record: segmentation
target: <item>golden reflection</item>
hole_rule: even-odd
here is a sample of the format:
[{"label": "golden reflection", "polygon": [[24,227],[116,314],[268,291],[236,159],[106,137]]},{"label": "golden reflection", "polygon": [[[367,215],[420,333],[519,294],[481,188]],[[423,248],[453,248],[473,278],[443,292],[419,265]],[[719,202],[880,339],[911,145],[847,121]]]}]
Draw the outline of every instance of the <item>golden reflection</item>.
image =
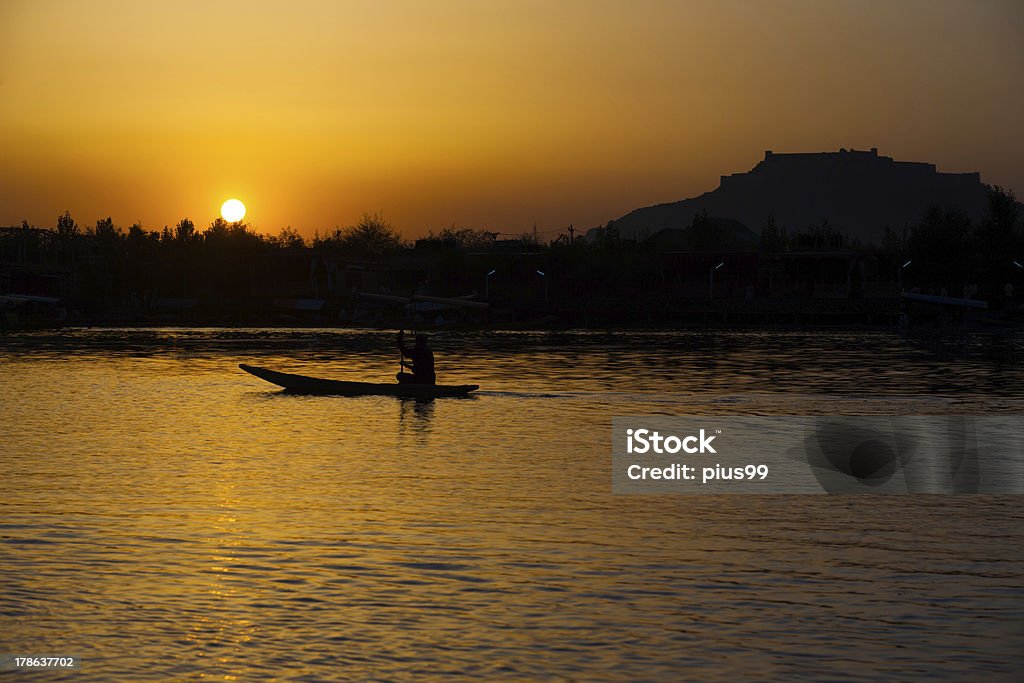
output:
[{"label": "golden reflection", "polygon": [[436,403],[437,401],[399,400],[399,435],[403,436],[412,435],[420,446],[427,444],[430,436]]},{"label": "golden reflection", "polygon": [[230,652],[216,655],[214,660],[219,668],[229,668],[228,672],[206,675],[211,680],[238,680],[240,672],[249,668],[242,648],[252,641],[259,628],[246,603],[251,598],[246,591],[238,588],[239,571],[234,567],[245,560],[234,549],[244,546],[247,530],[238,513],[245,501],[236,492],[244,489],[243,474],[234,455],[223,454],[230,462],[204,463],[210,471],[200,476],[209,483],[208,494],[214,508],[191,518],[196,526],[195,537],[200,538],[208,556],[205,571],[194,574],[196,586],[207,600],[197,600],[200,611],[195,613],[184,637],[203,655],[212,655],[211,649],[226,647]]},{"label": "golden reflection", "polygon": [[[693,661],[694,647],[726,637],[749,641],[753,651],[776,651],[781,638],[797,660],[847,661],[851,638],[821,639],[820,619],[803,631],[792,627],[827,604],[843,636],[852,622],[858,660],[887,662],[890,679],[915,675],[930,665],[890,646],[891,606],[905,595],[925,596],[902,612],[916,632],[936,634],[925,655],[959,678],[977,677],[988,642],[1010,649],[1016,614],[1005,602],[1020,574],[1017,510],[1001,499],[981,496],[857,498],[802,496],[800,501],[748,496],[614,496],[608,486],[608,415],[662,411],[679,414],[792,414],[864,406],[854,393],[870,382],[872,411],[917,411],[938,405],[979,412],[1021,407],[1001,392],[1019,383],[1020,369],[988,354],[940,365],[870,331],[798,339],[788,332],[718,333],[629,333],[630,352],[584,335],[558,341],[579,358],[570,367],[558,353],[509,352],[473,337],[463,340],[460,372],[498,390],[475,400],[400,401],[396,399],[276,396],[253,388],[235,367],[239,346],[171,362],[122,357],[38,357],[28,350],[7,354],[0,398],[10,425],[0,457],[12,477],[0,501],[11,608],[38,616],[42,597],[52,618],[13,618],[4,632],[23,643],[73,640],[107,659],[84,676],[146,680],[281,678],[399,678],[398,669],[474,662],[464,669],[484,680],[514,675],[494,667],[507,660],[522,680],[599,677],[603,668],[634,662],[622,678],[671,679],[684,669],[704,678],[757,678],[753,659]],[[276,332],[289,349],[265,364],[300,371],[331,365],[331,374],[386,376],[394,361],[359,358],[353,349],[369,345],[363,332],[324,332],[315,352],[307,349],[310,330]],[[962,403],[929,394],[938,379],[972,387]],[[595,630],[608,635],[603,659],[579,669]],[[959,613],[984,615],[958,630],[946,611],[929,607],[952,599]],[[516,336],[516,346],[551,346],[551,336]],[[220,345],[238,330],[197,332]],[[675,359],[670,378],[652,356]],[[72,423],[88,425],[88,431],[59,431]],[[301,654],[333,654],[303,663]],[[679,377],[701,379],[682,389]]]}]

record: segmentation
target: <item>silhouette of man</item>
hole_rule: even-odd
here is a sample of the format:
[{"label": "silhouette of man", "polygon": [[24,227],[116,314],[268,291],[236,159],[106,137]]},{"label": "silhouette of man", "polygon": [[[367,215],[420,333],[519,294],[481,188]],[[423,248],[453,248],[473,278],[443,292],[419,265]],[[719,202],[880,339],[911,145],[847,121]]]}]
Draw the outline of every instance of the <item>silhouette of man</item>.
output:
[{"label": "silhouette of man", "polygon": [[419,384],[427,384],[432,385],[436,383],[433,354],[427,343],[428,339],[426,334],[417,334],[415,338],[415,345],[411,348],[404,345],[404,332],[400,332],[398,344],[403,356],[401,363],[404,368],[408,368],[411,372],[400,371],[396,376],[398,383]]}]

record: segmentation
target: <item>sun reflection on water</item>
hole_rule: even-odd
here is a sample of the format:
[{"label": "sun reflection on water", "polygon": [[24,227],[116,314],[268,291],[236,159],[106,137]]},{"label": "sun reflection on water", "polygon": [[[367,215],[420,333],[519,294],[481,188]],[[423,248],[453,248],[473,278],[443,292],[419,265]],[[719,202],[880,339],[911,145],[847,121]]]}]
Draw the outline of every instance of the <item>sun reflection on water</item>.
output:
[{"label": "sun reflection on water", "polygon": [[[80,681],[287,678],[599,678],[762,677],[757,658],[723,657],[732,648],[775,653],[772,675],[795,678],[808,659],[851,671],[871,660],[888,679],[943,665],[949,675],[1001,675],[1019,659],[1023,539],[1019,505],[994,497],[919,498],[627,497],[610,495],[610,417],[633,414],[755,414],[1021,412],[1022,402],[1005,388],[1022,380],[1018,351],[967,350],[956,366],[940,366],[930,354],[896,337],[723,333],[717,336],[655,333],[632,341],[594,333],[436,339],[439,375],[483,385],[476,399],[418,402],[376,397],[350,398],[283,396],[236,369],[237,361],[352,380],[394,376],[393,340],[374,332],[211,330],[108,332],[74,332],[71,347],[40,339],[1,353],[0,406],[5,419],[0,536],[0,628],[7,647],[80,652],[90,664],[75,676]],[[951,396],[930,391],[940,377]]]}]

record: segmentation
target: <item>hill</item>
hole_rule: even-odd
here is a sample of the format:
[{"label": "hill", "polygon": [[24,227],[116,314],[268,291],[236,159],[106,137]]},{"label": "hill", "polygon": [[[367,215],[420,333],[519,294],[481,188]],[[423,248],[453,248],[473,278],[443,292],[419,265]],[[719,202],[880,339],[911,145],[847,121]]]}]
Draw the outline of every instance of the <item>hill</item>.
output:
[{"label": "hill", "polygon": [[688,226],[698,212],[705,211],[712,217],[738,221],[757,234],[769,216],[774,216],[776,224],[791,231],[801,231],[826,221],[834,228],[866,244],[879,244],[887,226],[898,232],[919,221],[925,211],[933,205],[960,209],[977,222],[986,210],[989,187],[981,182],[979,173],[940,173],[932,163],[896,161],[891,157],[879,156],[876,148],[867,151],[841,149],[837,152],[776,154],[767,150],[763,160],[748,172],[722,176],[719,188],[694,198],[637,209],[610,223],[625,237],[644,238],[666,228],[679,229]]}]

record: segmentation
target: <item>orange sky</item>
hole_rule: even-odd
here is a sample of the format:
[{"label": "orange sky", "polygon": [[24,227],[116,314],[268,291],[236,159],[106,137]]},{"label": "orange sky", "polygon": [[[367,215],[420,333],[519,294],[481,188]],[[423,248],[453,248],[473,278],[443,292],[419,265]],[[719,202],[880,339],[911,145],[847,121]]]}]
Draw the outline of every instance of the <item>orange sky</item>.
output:
[{"label": "orange sky", "polygon": [[88,226],[108,214],[122,227],[137,221],[154,230],[187,216],[205,226],[229,196],[245,201],[252,224],[270,234],[289,224],[307,235],[354,223],[362,213],[381,211],[408,238],[453,224],[512,233],[594,227],[640,206],[689,197],[716,187],[719,175],[751,169],[767,149],[783,152],[879,147],[880,154],[935,163],[945,172],[980,171],[984,181],[1024,192],[1024,5],[1018,2],[925,0],[912,2],[852,1],[497,1],[260,2],[0,1],[0,225],[29,222],[50,227],[64,209]]}]

